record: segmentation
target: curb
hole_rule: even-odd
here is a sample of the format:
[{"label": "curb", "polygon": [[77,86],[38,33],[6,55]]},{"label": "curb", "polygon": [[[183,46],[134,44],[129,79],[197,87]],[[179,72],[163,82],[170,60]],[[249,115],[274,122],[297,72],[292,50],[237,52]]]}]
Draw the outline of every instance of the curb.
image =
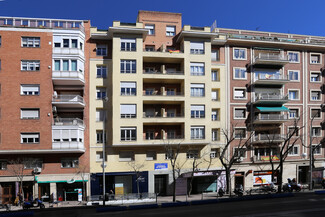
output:
[{"label": "curb", "polygon": [[313,192],[318,195],[325,194],[325,190],[320,190],[318,191]]},{"label": "curb", "polygon": [[34,216],[34,211],[12,211],[8,212],[0,213],[0,217],[25,217]]}]

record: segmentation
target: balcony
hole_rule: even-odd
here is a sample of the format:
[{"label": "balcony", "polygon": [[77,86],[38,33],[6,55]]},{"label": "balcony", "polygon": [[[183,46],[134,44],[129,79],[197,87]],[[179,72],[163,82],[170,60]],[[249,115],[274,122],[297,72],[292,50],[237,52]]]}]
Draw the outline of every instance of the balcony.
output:
[{"label": "balcony", "polygon": [[260,113],[255,117],[254,124],[280,124],[285,122],[288,121],[288,115],[276,114],[262,114]]},{"label": "balcony", "polygon": [[85,127],[83,121],[83,120],[75,118],[57,118],[53,120],[52,129],[52,150],[55,150],[56,152],[65,153],[81,153],[85,152],[84,141],[84,131]]},{"label": "balcony", "polygon": [[255,99],[256,100],[252,103],[255,105],[264,105],[277,104],[281,104],[281,105],[289,101],[288,96],[289,95],[285,95],[274,93],[258,93],[260,94],[256,94]]},{"label": "balcony", "polygon": [[85,103],[83,97],[82,97],[78,95],[56,95],[52,97],[52,105],[54,105],[58,107],[67,108],[83,108],[85,107]]},{"label": "balcony", "polygon": [[56,55],[70,55],[76,57],[82,57],[80,58],[84,59],[84,51],[78,48],[70,48],[58,47],[54,47],[53,50],[53,54]]},{"label": "balcony", "polygon": [[288,76],[282,75],[284,74],[274,73],[255,73],[254,80],[254,84],[272,85],[283,85],[289,82]]},{"label": "balcony", "polygon": [[154,70],[146,71],[148,70],[143,70],[143,74],[154,75],[172,75],[170,76],[175,75],[184,75],[184,72],[182,71],[167,71],[161,72],[163,71]]},{"label": "balcony", "polygon": [[253,137],[253,141],[252,142],[253,144],[264,143],[279,143],[284,142],[285,138],[286,140],[286,135],[276,134],[258,134]]},{"label": "balcony", "polygon": [[[255,162],[265,162],[269,163],[270,161],[270,157],[269,155],[263,156],[260,155],[256,156],[256,155],[252,157],[252,161]],[[271,155],[271,160],[274,161],[279,161],[279,155]]]},{"label": "balcony", "polygon": [[254,64],[258,64],[275,65],[282,65],[282,66],[288,63],[289,63],[288,57],[280,54],[278,53],[259,53],[254,59]]},{"label": "balcony", "polygon": [[85,84],[84,75],[83,71],[81,70],[77,71],[52,71],[52,80],[54,85],[83,85]]}]

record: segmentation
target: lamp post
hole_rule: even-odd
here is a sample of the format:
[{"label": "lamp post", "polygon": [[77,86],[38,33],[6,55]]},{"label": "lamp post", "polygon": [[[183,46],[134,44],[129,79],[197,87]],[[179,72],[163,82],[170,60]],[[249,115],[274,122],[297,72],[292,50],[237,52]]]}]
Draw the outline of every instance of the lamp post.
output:
[{"label": "lamp post", "polygon": [[[106,136],[106,126],[105,128],[106,120],[106,110],[104,110],[103,117],[103,127],[102,140],[103,146],[102,155],[102,166],[101,164],[103,171],[102,170],[103,176],[103,206],[105,206],[105,197],[106,189],[105,172],[106,165],[105,162],[105,152]],[[108,97],[104,97],[103,99],[104,103],[104,107],[105,107],[105,103],[108,101]]]}]

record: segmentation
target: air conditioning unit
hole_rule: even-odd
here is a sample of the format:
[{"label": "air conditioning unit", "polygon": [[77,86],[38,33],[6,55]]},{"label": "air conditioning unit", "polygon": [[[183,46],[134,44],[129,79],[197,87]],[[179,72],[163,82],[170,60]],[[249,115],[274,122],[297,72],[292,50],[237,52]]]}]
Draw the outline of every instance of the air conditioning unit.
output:
[{"label": "air conditioning unit", "polygon": [[240,157],[238,160],[238,162],[242,162],[243,161],[243,157]]},{"label": "air conditioning unit", "polygon": [[40,168],[35,168],[33,169],[34,173],[41,173],[42,169]]}]

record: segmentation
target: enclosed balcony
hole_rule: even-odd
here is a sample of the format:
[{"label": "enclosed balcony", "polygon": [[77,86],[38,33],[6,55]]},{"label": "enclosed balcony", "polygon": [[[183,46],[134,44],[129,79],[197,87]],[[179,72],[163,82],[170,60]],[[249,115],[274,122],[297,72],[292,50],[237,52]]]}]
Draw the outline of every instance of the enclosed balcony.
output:
[{"label": "enclosed balcony", "polygon": [[279,104],[281,105],[289,101],[288,96],[289,95],[285,95],[278,93],[265,93],[261,92],[263,93],[255,93],[255,98],[253,102],[254,105],[266,105]]},{"label": "enclosed balcony", "polygon": [[283,85],[289,82],[288,76],[284,76],[286,75],[280,73],[266,72],[255,72],[254,79],[254,84],[271,85]]},{"label": "enclosed balcony", "polygon": [[259,52],[254,58],[254,64],[265,65],[280,65],[282,66],[288,63],[289,63],[288,57],[280,53],[270,52]]},{"label": "enclosed balcony", "polygon": [[288,121],[288,114],[274,114],[276,113],[270,114],[260,113],[255,117],[254,124],[280,124],[285,122]]},{"label": "enclosed balcony", "polygon": [[58,107],[73,108],[83,108],[85,107],[85,103],[83,97],[79,95],[58,95],[54,94],[52,98],[52,105],[54,105]]},{"label": "enclosed balcony", "polygon": [[84,141],[84,130],[85,128],[83,120],[76,118],[56,118],[53,120],[52,129],[52,150],[55,150],[64,153],[81,153],[85,152]]},{"label": "enclosed balcony", "polygon": [[77,71],[52,71],[52,80],[54,85],[84,85],[85,83],[83,70],[79,70]]},{"label": "enclosed balcony", "polygon": [[284,142],[285,138],[286,140],[286,135],[276,134],[258,134],[254,136],[253,139],[252,143],[254,144],[263,143],[279,143]]},{"label": "enclosed balcony", "polygon": [[255,162],[270,162],[270,160],[275,161],[279,161],[279,149],[276,147],[263,147],[259,148],[254,148],[254,156],[252,157],[252,161]]}]

